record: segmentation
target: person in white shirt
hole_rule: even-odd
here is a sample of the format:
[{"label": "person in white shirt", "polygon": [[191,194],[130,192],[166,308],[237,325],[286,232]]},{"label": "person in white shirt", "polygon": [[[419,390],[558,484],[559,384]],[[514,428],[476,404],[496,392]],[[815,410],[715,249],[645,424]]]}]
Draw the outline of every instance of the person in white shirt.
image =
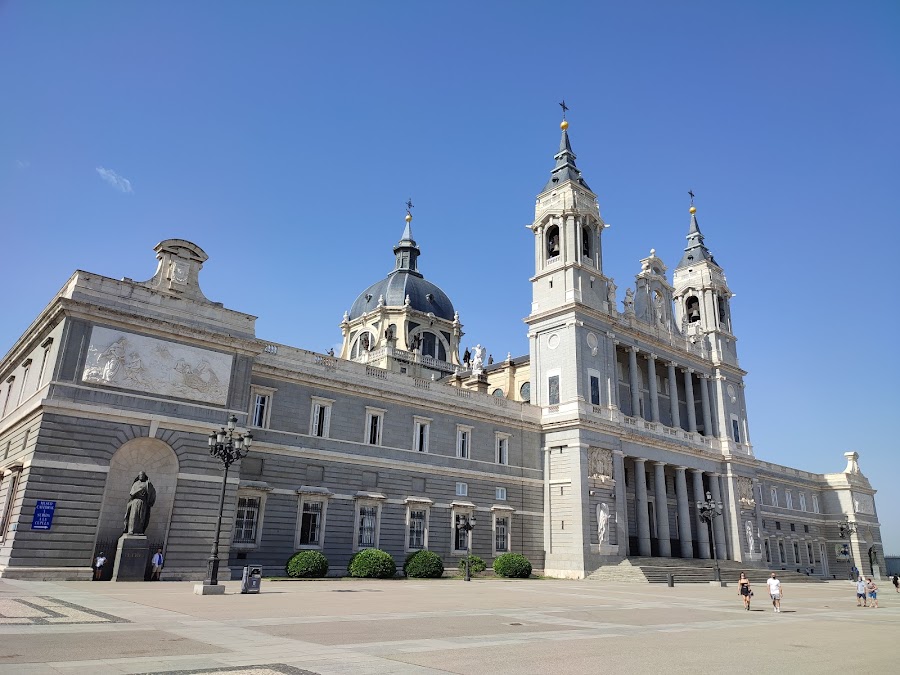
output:
[{"label": "person in white shirt", "polygon": [[772,572],[771,577],[767,581],[767,587],[768,585],[770,595],[772,599],[774,610],[776,613],[780,613],[780,603],[782,595],[781,584],[775,572]]},{"label": "person in white shirt", "polygon": [[867,590],[866,587],[866,583],[863,577],[859,575],[856,586],[857,590],[857,606],[867,606],[866,595]]},{"label": "person in white shirt", "polygon": [[93,580],[101,580],[103,575],[103,571],[107,558],[102,550],[95,559],[94,564],[94,573]]},{"label": "person in white shirt", "polygon": [[161,546],[151,559],[152,567],[151,580],[160,580],[161,571],[164,564],[164,558]]}]

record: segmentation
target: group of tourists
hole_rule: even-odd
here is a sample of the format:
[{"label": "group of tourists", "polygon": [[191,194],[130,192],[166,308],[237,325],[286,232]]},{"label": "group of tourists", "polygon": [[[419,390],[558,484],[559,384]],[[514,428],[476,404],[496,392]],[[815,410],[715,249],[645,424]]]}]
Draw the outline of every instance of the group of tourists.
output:
[{"label": "group of tourists", "polygon": [[[878,588],[871,577],[865,577],[860,574],[856,580],[856,588],[857,606],[878,608],[877,593]],[[768,592],[772,601],[774,612],[781,613],[781,599],[783,594],[781,582],[773,571],[770,578],[766,580]],[[742,598],[745,610],[750,611],[750,601],[754,594],[750,586],[750,582],[745,573],[741,571],[738,583],[739,594]],[[900,593],[900,575],[894,574],[891,579],[897,593]]]}]

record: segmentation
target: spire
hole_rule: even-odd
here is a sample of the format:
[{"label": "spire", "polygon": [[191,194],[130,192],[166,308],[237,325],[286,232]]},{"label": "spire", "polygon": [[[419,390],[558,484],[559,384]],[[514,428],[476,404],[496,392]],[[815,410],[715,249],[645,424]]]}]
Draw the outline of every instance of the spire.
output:
[{"label": "spire", "polygon": [[413,218],[411,212],[413,205],[411,199],[406,202],[407,210],[405,218],[406,224],[400,241],[393,249],[396,258],[395,271],[405,271],[413,274],[417,276],[421,276],[417,269],[417,259],[421,251],[412,237],[411,230],[411,222]]},{"label": "spire", "polygon": [[693,193],[689,192],[691,199],[691,204],[689,211],[691,217],[688,235],[687,236],[688,243],[683,256],[676,269],[689,267],[703,261],[708,261],[713,264],[718,266],[712,254],[704,243],[704,238],[699,228],[696,216],[697,209],[693,204]]},{"label": "spire", "polygon": [[550,179],[543,190],[545,192],[569,180],[577,183],[586,189],[590,190],[575,163],[576,156],[572,149],[567,132],[569,124],[565,117],[568,108],[564,101],[560,104],[563,109],[563,119],[560,125],[562,134],[558,153],[554,157],[556,165],[552,171]]}]

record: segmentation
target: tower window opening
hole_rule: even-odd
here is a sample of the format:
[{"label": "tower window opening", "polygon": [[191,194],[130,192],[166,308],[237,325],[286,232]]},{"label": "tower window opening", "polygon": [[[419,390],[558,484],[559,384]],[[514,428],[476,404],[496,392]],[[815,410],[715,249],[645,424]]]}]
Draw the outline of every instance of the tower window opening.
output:
[{"label": "tower window opening", "polygon": [[724,325],[726,324],[727,308],[727,301],[725,297],[721,295],[717,295],[717,300],[718,312],[719,320],[720,324]]},{"label": "tower window opening", "polygon": [[546,236],[547,252],[547,257],[550,258],[555,257],[560,255],[560,236],[559,227],[554,225],[548,228]]},{"label": "tower window opening", "polygon": [[685,305],[687,319],[690,324],[700,320],[700,304],[698,298],[695,296],[691,296],[686,300]]},{"label": "tower window opening", "polygon": [[583,257],[590,258],[591,256],[591,231],[589,227],[582,227],[582,253]]}]

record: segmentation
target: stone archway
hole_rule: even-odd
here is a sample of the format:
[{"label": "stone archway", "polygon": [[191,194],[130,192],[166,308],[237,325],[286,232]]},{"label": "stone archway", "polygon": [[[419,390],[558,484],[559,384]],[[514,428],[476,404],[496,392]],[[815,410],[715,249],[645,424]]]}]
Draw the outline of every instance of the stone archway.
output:
[{"label": "stone archway", "polygon": [[130,488],[134,479],[142,469],[146,472],[156,491],[156,502],[152,510],[146,534],[151,542],[166,542],[176,489],[179,466],[177,456],[169,445],[158,439],[144,437],[130,440],[121,446],[111,458],[98,525],[98,541],[108,541],[117,540],[123,531],[124,516]]}]

